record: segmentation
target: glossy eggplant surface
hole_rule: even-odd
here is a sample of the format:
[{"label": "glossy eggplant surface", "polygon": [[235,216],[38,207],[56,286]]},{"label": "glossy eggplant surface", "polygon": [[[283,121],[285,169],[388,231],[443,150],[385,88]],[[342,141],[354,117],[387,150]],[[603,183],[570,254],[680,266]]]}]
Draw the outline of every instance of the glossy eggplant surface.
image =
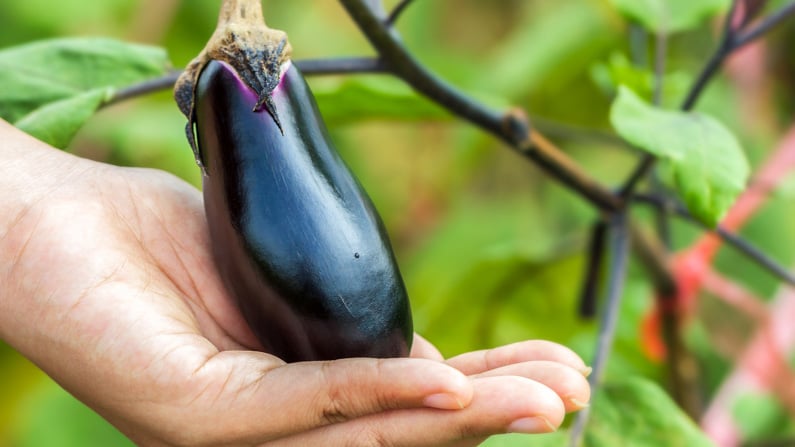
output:
[{"label": "glossy eggplant surface", "polygon": [[332,146],[311,93],[298,69],[288,63],[271,97],[282,128],[267,111],[252,112],[258,100],[257,94],[246,86],[230,64],[210,60],[199,76],[195,94],[195,123],[200,161],[204,169],[204,195],[215,260],[225,285],[235,297],[244,316],[266,351],[289,362],[354,357],[391,357],[408,355],[413,333],[408,298],[383,225],[367,195]]}]

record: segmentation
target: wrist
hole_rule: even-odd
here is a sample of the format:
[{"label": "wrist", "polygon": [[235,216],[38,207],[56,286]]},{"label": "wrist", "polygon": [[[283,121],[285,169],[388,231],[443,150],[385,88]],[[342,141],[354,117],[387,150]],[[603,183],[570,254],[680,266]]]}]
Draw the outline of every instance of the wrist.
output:
[{"label": "wrist", "polygon": [[0,338],[15,346],[14,340],[20,333],[19,322],[34,316],[24,314],[30,311],[26,298],[28,290],[37,279],[26,276],[22,256],[37,227],[37,223],[47,206],[45,202],[57,192],[71,194],[61,188],[70,183],[70,178],[76,171],[80,159],[53,148],[20,131],[4,121],[0,120],[0,168]]}]

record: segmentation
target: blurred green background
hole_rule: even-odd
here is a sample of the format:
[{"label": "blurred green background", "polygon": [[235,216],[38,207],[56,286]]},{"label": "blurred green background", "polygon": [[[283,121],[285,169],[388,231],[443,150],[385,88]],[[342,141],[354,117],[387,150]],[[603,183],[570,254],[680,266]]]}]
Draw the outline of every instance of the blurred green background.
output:
[{"label": "blurred green background", "polygon": [[[545,338],[566,344],[590,359],[596,323],[579,319],[575,312],[588,230],[597,213],[586,203],[481,131],[454,119],[392,78],[378,74],[309,79],[339,150],[370,193],[389,230],[412,300],[416,329],[438,345],[445,355],[531,338]],[[616,83],[628,83],[647,96],[652,89],[649,71],[632,67],[627,25],[606,0],[494,0],[416,1],[397,26],[406,43],[420,61],[464,91],[493,106],[518,105],[528,110],[536,125],[606,185],[618,185],[637,156],[614,141],[606,118]],[[166,47],[176,68],[197,55],[214,28],[219,1],[139,0],[107,0],[89,3],[82,0],[10,0],[0,3],[0,48],[49,37],[99,35]],[[94,446],[125,445],[125,439],[5,344],[0,345],[0,446]],[[184,136],[184,121],[168,91],[104,109],[82,130],[70,148],[73,153],[117,164],[154,167],[170,171],[199,186],[199,174]],[[289,32],[295,59],[373,54],[371,49],[335,0],[267,0],[263,3],[268,24]],[[720,75],[706,92],[698,108],[713,114],[738,133],[753,164],[759,162],[781,133],[781,126],[791,115],[791,96],[780,95],[764,127],[746,122],[736,88]],[[640,322],[651,306],[650,284],[633,263],[625,292],[618,338],[607,376],[641,375],[661,381],[664,368],[648,359],[640,347]],[[782,187],[743,233],[781,262],[791,263],[795,257],[795,207],[790,206],[795,187]],[[715,26],[705,25],[702,29],[679,34],[671,38],[663,103],[675,107],[715,43]],[[729,250],[722,251],[717,266],[729,276],[736,277],[763,296],[771,295],[779,283]],[[714,388],[726,372],[730,362],[713,351],[710,341],[694,337],[693,344],[704,364],[706,389]],[[674,245],[685,248],[699,233],[686,225],[675,224]],[[780,67],[791,66],[792,54],[785,51]],[[785,94],[791,86],[781,81],[772,87]],[[773,42],[786,42],[786,30],[774,34]],[[642,222],[650,219],[641,209],[633,215]],[[492,445],[510,441],[500,437]]]}]

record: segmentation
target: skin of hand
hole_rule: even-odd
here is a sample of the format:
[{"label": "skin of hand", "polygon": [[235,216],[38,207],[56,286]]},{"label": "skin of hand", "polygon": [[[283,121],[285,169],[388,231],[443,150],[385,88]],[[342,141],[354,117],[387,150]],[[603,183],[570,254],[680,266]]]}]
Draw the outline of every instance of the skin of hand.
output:
[{"label": "skin of hand", "polygon": [[490,435],[510,431],[532,433],[552,432],[568,412],[587,406],[590,395],[584,362],[567,348],[547,341],[528,341],[486,351],[470,352],[445,361],[432,345],[418,335],[410,359],[354,359],[286,364],[276,357],[254,350],[258,344],[213,270],[201,195],[196,189],[165,172],[136,168],[123,168],[82,159],[52,148],[0,121],[0,274],[0,336],[139,445],[223,446],[406,446],[475,446]]}]

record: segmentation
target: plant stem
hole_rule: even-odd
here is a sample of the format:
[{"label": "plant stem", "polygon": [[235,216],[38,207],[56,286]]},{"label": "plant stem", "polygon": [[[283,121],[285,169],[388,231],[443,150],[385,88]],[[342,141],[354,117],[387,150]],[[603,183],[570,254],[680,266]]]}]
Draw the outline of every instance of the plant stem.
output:
[{"label": "plant stem", "polygon": [[608,225],[604,220],[600,219],[592,226],[590,237],[590,244],[588,249],[586,269],[583,281],[583,286],[580,297],[579,315],[584,318],[591,318],[596,314],[597,302],[597,295],[600,289],[601,282],[600,279],[602,273]]},{"label": "plant stem", "polygon": [[[724,42],[714,54],[710,58],[699,75],[682,104],[681,109],[685,111],[691,110],[702,93],[704,88],[720,67],[728,54],[731,52]],[[647,176],[656,161],[656,156],[649,154],[645,154],[642,159],[630,175],[620,190],[621,197],[629,197],[634,191],[638,182]]]},{"label": "plant stem", "polygon": [[[668,380],[672,396],[679,406],[691,417],[696,418],[703,407],[701,396],[701,388],[698,379],[698,364],[686,345],[682,331],[683,322],[680,313],[675,311],[676,302],[677,284],[669,284],[657,282],[655,286],[655,301],[660,313],[661,332],[666,349],[666,363],[668,367]],[[660,106],[663,98],[665,65],[667,60],[668,34],[662,31],[657,33],[655,41],[655,82],[653,96],[653,104]],[[654,213],[656,233],[661,242],[659,247],[661,262],[666,266],[672,245],[670,229],[670,215],[658,208]],[[649,166],[642,171],[649,173],[650,181],[649,188],[655,194],[661,193],[664,188],[657,175]],[[697,97],[704,85],[690,91],[693,98]],[[655,157],[649,157],[653,164]]]},{"label": "plant stem", "polygon": [[640,25],[636,23],[632,23],[629,28],[629,39],[631,59],[634,64],[639,67],[646,68],[648,64],[647,47],[648,31]]},{"label": "plant stem", "polygon": [[[722,240],[740,252],[753,261],[759,266],[788,284],[795,286],[795,275],[788,269],[768,256],[760,249],[738,235],[719,226],[713,230]],[[682,209],[677,213],[684,217],[686,213],[681,213]],[[687,217],[692,217],[687,213]]]},{"label": "plant stem", "polygon": [[374,16],[363,0],[340,0],[343,5],[393,73],[405,81],[421,93],[431,98],[447,108],[452,110],[456,110],[459,115],[495,134],[503,136],[503,114],[498,111],[487,108],[476,102],[436,77],[416,61],[400,43],[395,32],[385,27],[383,23]]},{"label": "plant stem", "polygon": [[[592,372],[588,379],[593,391],[597,392],[605,371],[606,364],[614,342],[621,305],[621,298],[627,270],[627,261],[629,249],[629,228],[627,222],[627,216],[623,213],[616,213],[610,223],[611,239],[611,258],[607,288],[606,305],[601,319],[594,358],[592,364]],[[579,446],[590,415],[589,407],[587,407],[578,413],[570,432],[570,446],[575,447]]]},{"label": "plant stem", "polygon": [[219,26],[230,23],[264,23],[264,18],[262,12],[262,8],[259,0],[222,0],[222,4],[218,22]]},{"label": "plant stem", "polygon": [[[301,71],[305,75],[327,75],[357,73],[387,73],[386,65],[380,59],[364,57],[352,57],[350,58],[326,59],[312,59],[298,60],[293,62]],[[111,98],[102,105],[103,108],[131,99],[164,90],[172,89],[182,71],[172,71],[160,77],[144,81],[116,91]]]},{"label": "plant stem", "polygon": [[[703,408],[702,391],[698,373],[698,363],[685,342],[682,330],[682,315],[677,310],[677,299],[678,287],[676,279],[667,262],[667,250],[661,244],[636,228],[632,228],[632,245],[635,253],[652,279],[655,289],[655,302],[660,320],[660,330],[666,350],[665,361],[667,368],[670,393],[682,409],[693,418],[697,418]],[[665,266],[664,270],[659,268]]]},{"label": "plant stem", "polygon": [[664,32],[657,32],[655,40],[654,78],[653,103],[658,106],[662,103],[665,67],[667,53],[668,35]]},{"label": "plant stem", "polygon": [[645,271],[657,293],[661,293],[665,295],[673,295],[677,290],[676,279],[669,263],[667,250],[662,241],[649,232],[643,230],[636,225],[630,225],[630,231],[631,241],[634,257]]},{"label": "plant stem", "polygon": [[182,72],[180,71],[173,71],[161,77],[155,78],[117,90],[110,99],[101,105],[102,108],[110,106],[124,101],[160,91],[168,90],[173,88],[176,81]]},{"label": "plant stem", "polygon": [[375,15],[381,20],[386,20],[387,14],[382,0],[364,0],[368,8],[370,8],[371,12]]},{"label": "plant stem", "polygon": [[752,41],[768,32],[774,27],[790,16],[795,14],[795,2],[791,2],[777,11],[767,16],[755,27],[749,31],[741,34],[734,39],[734,48],[738,48]]},{"label": "plant stem", "polygon": [[727,244],[737,250],[758,265],[783,281],[791,285],[795,285],[795,274],[768,256],[758,248],[738,235],[720,226],[715,228],[711,228],[692,216],[686,208],[680,204],[674,201],[648,195],[639,194],[632,198],[639,203],[644,203],[665,209],[667,213],[673,214],[690,222],[700,227],[705,230],[712,232]]},{"label": "plant stem", "polygon": [[[693,84],[681,106],[681,110],[687,111],[691,110],[700,96],[706,86],[720,67],[725,59],[735,48],[733,44],[735,38],[731,26],[731,19],[734,15],[739,0],[734,0],[724,22],[723,35],[720,44],[703,68],[694,84]],[[631,196],[640,180],[646,177],[653,167],[656,161],[656,156],[649,154],[645,154],[634,170],[630,174],[619,191],[620,196],[624,198]]]},{"label": "plant stem", "polygon": [[327,59],[309,59],[294,61],[294,63],[304,75],[326,75],[356,73],[389,73],[386,64],[380,59],[368,57],[353,57],[349,58]]},{"label": "plant stem", "polygon": [[600,330],[597,342],[597,348],[592,365],[593,369],[592,374],[589,378],[592,385],[598,383],[602,380],[617,328],[618,317],[627,267],[627,261],[629,249],[629,234],[627,222],[627,218],[622,212],[615,215],[611,224],[611,258],[607,288],[605,312],[602,317]]},{"label": "plant stem", "polygon": [[387,26],[394,26],[394,25],[404,11],[412,4],[413,0],[402,0],[392,11],[389,15],[385,22]]},{"label": "plant stem", "polygon": [[475,101],[431,73],[423,66],[405,49],[394,30],[385,26],[383,22],[377,18],[363,0],[341,0],[342,4],[387,65],[391,72],[402,79],[418,92],[426,96],[452,113],[471,122],[501,139],[522,155],[536,162],[554,177],[580,194],[600,209],[608,211],[617,211],[623,206],[620,200],[608,189],[596,181],[571,159],[537,132],[531,129],[526,117],[521,111],[511,110],[503,113],[489,108]]},{"label": "plant stem", "polygon": [[731,51],[731,47],[725,40],[716,52],[712,54],[688,93],[680,108],[684,111],[688,111],[692,109],[708,83],[719,69],[726,57]]}]

